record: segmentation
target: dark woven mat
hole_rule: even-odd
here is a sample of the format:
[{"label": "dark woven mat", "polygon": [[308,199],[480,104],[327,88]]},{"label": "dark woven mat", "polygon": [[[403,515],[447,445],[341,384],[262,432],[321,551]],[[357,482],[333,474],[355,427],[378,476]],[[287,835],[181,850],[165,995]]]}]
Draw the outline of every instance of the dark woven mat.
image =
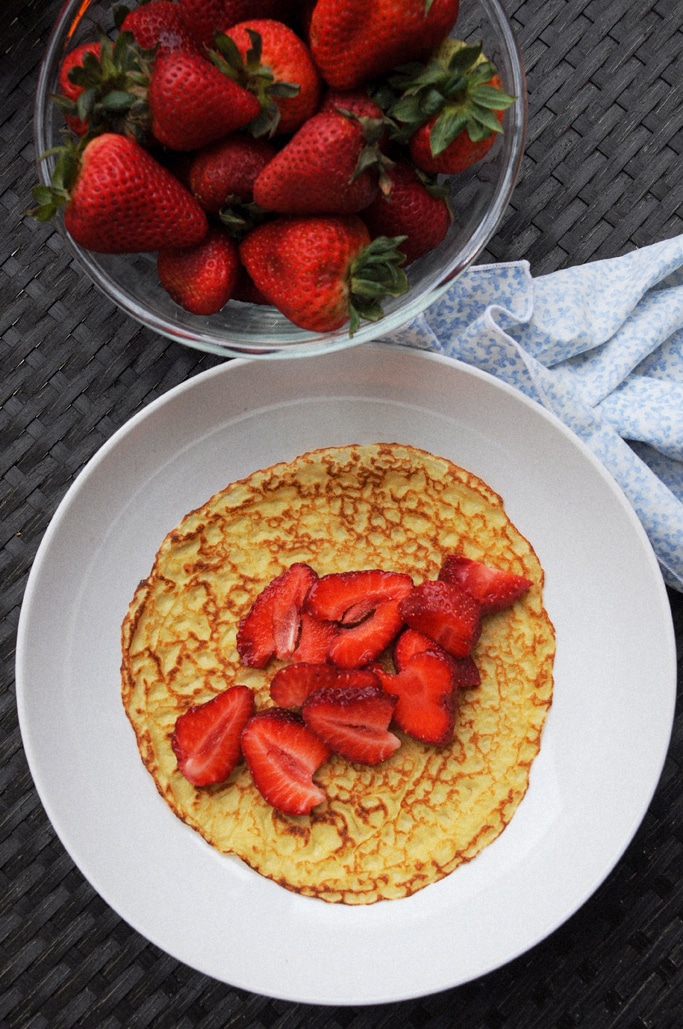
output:
[{"label": "dark woven mat", "polygon": [[[679,713],[661,783],[645,820],[622,860],[586,905],[546,941],[502,969],[468,985],[421,1000],[371,1008],[318,1008],[269,1000],[217,983],[168,957],[121,921],[86,883],[60,844],[38,801],[21,748],[12,683],[15,635],[25,580],[43,532],[74,477],[105,440],[136,411],[173,386],[218,361],[170,343],[137,326],[111,306],[74,267],[54,232],[23,217],[34,179],[31,115],[38,65],[61,0],[4,0],[0,28],[0,201],[4,210],[0,269],[1,389],[0,432],[1,659],[0,728],[0,1026],[16,1029],[242,1027],[352,1029],[368,1026],[482,1029],[613,1029],[676,1029],[683,1024],[683,725]],[[683,232],[683,8],[678,0],[503,0],[518,35],[528,72],[530,123],[522,175],[506,219],[481,260],[529,259],[534,274],[624,252]],[[683,651],[683,597],[671,594],[679,645]]]}]

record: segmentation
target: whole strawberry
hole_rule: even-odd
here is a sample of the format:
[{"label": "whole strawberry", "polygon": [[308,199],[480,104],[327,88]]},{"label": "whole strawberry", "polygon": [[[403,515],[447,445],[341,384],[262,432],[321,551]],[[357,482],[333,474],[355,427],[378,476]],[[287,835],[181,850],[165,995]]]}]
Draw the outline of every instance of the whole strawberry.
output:
[{"label": "whole strawberry", "polygon": [[159,252],[157,260],[157,270],[160,283],[177,304],[193,314],[207,316],[219,312],[230,298],[236,285],[240,266],[237,244],[221,228],[212,227],[204,239],[190,248],[166,249]]},{"label": "whole strawberry", "polygon": [[65,227],[77,243],[86,249],[102,253],[151,252],[166,248],[191,246],[203,239],[208,229],[206,214],[187,190],[143,148],[133,140],[119,134],[103,133],[74,148],[64,148],[58,157],[51,186],[38,186],[33,190],[37,206],[32,213],[40,220],[49,220],[63,204]]},{"label": "whole strawberry", "polygon": [[182,21],[193,38],[203,46],[209,47],[213,45],[215,33],[220,30],[224,31],[226,15],[225,6],[225,0],[178,0],[178,5]]},{"label": "whole strawberry", "polygon": [[396,296],[408,291],[408,282],[400,266],[403,257],[396,248],[396,240],[379,239],[372,241],[365,225],[357,215],[339,216],[279,217],[256,228],[240,243],[240,256],[255,285],[267,299],[299,327],[316,332],[334,331],[350,321],[349,333],[355,332],[363,318],[374,322],[383,316],[380,300],[388,295]]},{"label": "whole strawberry", "polygon": [[[82,99],[80,112],[78,105],[86,87],[86,72],[83,66],[85,60],[86,64],[92,61],[99,62],[101,42],[83,42],[68,53],[60,65],[58,76],[59,95],[55,97],[69,127],[78,136],[82,136],[88,129],[89,117],[84,108],[84,103],[87,98]],[[85,57],[89,54],[90,58]]]},{"label": "whole strawberry", "polygon": [[224,63],[219,66],[258,97],[262,111],[259,122],[250,129],[256,135],[285,135],[294,132],[317,111],[322,87],[320,76],[308,47],[287,25],[272,19],[251,19],[230,27],[227,32],[216,37],[216,44]]},{"label": "whole strawberry", "polygon": [[230,27],[249,18],[268,18],[283,20],[289,6],[286,0],[178,0],[182,20],[194,38],[202,45],[209,47],[213,46],[216,32],[224,32]]},{"label": "whole strawberry", "polygon": [[332,110],[316,114],[303,125],[260,173],[254,184],[254,201],[264,209],[282,213],[319,213],[342,214],[355,213],[368,206],[377,195],[385,163],[379,144],[385,130],[382,119],[360,119],[353,115],[348,116]]},{"label": "whole strawberry", "polygon": [[458,0],[404,0],[398,5],[395,0],[319,0],[313,11],[309,30],[311,51],[325,81],[331,86],[342,89],[350,89],[383,75],[395,67],[409,61],[424,59],[449,33],[455,24],[458,13]]},{"label": "whole strawberry", "polygon": [[224,208],[250,204],[253,200],[253,184],[258,175],[276,154],[275,148],[268,140],[255,138],[245,132],[237,132],[196,152],[192,159],[189,172],[189,183],[192,193],[207,212],[217,214]]},{"label": "whole strawberry", "polygon": [[102,34],[97,42],[82,44],[66,56],[59,72],[59,92],[52,98],[73,132],[79,136],[107,131],[124,133],[147,145],[149,141],[149,114],[147,106],[147,88],[154,56],[153,51],[143,50],[129,31],[118,32],[114,41]]},{"label": "whole strawberry", "polygon": [[427,184],[419,178],[414,168],[403,160],[394,164],[386,173],[390,182],[390,189],[387,194],[380,193],[370,205],[361,213],[372,235],[396,236],[402,235],[406,236],[399,249],[405,254],[408,265],[440,244],[448,232],[452,221],[452,214],[442,189]]},{"label": "whole strawberry", "polygon": [[[500,129],[483,128],[479,125],[470,126],[466,124],[451,138],[444,138],[439,128],[439,116],[433,116],[426,124],[418,129],[410,141],[409,150],[411,158],[417,167],[431,175],[443,174],[448,175],[459,174],[485,157],[495,142]],[[488,81],[492,87],[500,86],[500,79],[494,78]],[[495,112],[494,117],[502,124],[503,110]]]},{"label": "whole strawberry", "polygon": [[503,90],[495,66],[483,55],[480,43],[470,45],[450,38],[440,45],[426,65],[413,64],[397,70],[389,79],[392,86],[401,96],[389,107],[389,116],[401,127],[394,135],[399,142],[408,142],[411,159],[422,170],[432,175],[460,173],[486,155],[500,133],[504,112],[515,100]]},{"label": "whole strawberry", "polygon": [[149,85],[147,100],[151,117],[151,130],[158,142],[173,150],[186,151],[195,150],[248,125],[260,113],[261,107],[256,97],[223,73],[210,61],[199,54],[182,51],[159,55],[155,60]]},{"label": "whole strawberry", "polygon": [[328,89],[324,94],[319,105],[318,112],[352,113],[359,118],[384,118],[383,109],[369,94],[366,90],[361,88],[350,90]]},{"label": "whole strawberry", "polygon": [[122,19],[118,18],[120,31],[130,31],[142,49],[147,50],[155,49],[157,55],[181,50],[198,51],[197,42],[184,23],[179,5],[171,0],[150,0],[128,11]]}]

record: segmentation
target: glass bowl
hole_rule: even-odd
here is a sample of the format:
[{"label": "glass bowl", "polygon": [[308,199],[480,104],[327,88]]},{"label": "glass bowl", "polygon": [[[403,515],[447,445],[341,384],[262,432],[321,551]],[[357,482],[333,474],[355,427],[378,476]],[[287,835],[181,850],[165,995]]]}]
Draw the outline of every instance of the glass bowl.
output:
[{"label": "glass bowl", "polygon": [[[525,77],[521,56],[508,20],[498,0],[462,0],[454,36],[470,41],[482,39],[486,54],[497,67],[505,90],[517,99],[506,112],[503,132],[485,158],[471,169],[451,179],[450,201],[455,218],[445,241],[406,269],[411,289],[406,294],[383,301],[384,318],[375,323],[366,322],[350,337],[348,327],[330,333],[315,333],[300,329],[272,307],[230,300],[220,313],[207,317],[194,316],[176,305],[158,283],[155,254],[102,255],[84,250],[66,232],[61,215],[57,216],[56,227],[80,266],[108,298],[141,324],[179,343],[223,356],[275,357],[306,356],[358,345],[398,329],[424,310],[476,259],[496,230],[511,197],[523,155],[527,110]],[[83,41],[96,39],[100,29],[113,29],[113,3],[109,0],[67,0],[53,29],[42,64],[35,101],[34,126],[39,182],[50,183],[55,157],[47,152],[63,139],[63,119],[49,95],[57,90],[58,69],[65,53]]]}]

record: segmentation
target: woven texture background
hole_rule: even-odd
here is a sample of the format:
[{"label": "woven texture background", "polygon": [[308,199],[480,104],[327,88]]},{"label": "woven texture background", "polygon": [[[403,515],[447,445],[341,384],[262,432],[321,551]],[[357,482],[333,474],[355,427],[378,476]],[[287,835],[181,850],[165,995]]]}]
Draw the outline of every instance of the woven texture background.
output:
[{"label": "woven texture background", "polygon": [[[136,411],[178,383],[218,361],[170,343],[137,326],[106,301],[72,263],[54,231],[23,216],[35,178],[31,109],[39,64],[60,0],[4,0],[0,37],[0,202],[4,210],[0,257],[0,466],[0,663],[0,1025],[11,1029],[239,1027],[353,1029],[372,1026],[480,1029],[676,1029],[683,1023],[683,722],[679,712],[661,782],[647,816],[622,860],[586,905],[546,941],[502,969],[460,988],[412,1002],[368,1008],[320,1008],[269,1000],[217,983],[170,958],[122,922],[81,876],[57,838],[37,798],[21,747],[13,685],[15,636],[24,586],[37,546],[62,496],[94,452]],[[530,121],[522,174],[507,216],[481,260],[529,259],[534,275],[624,252],[683,232],[683,6],[675,0],[503,0],[521,45],[528,76]],[[671,594],[679,651],[683,651],[682,596]]]}]

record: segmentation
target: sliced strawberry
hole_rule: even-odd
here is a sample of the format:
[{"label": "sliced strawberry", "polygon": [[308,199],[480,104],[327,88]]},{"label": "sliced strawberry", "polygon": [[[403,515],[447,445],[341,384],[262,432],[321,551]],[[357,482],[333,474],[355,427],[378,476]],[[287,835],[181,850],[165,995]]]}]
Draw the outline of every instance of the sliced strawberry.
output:
[{"label": "sliced strawberry", "polygon": [[254,698],[251,689],[244,685],[234,685],[203,704],[193,705],[177,719],[171,741],[171,745],[178,762],[178,769],[188,781],[197,786],[202,786],[224,782],[230,775],[242,757],[240,741],[241,733],[254,709]]},{"label": "sliced strawberry", "polygon": [[302,606],[309,589],[317,579],[317,575],[309,565],[298,561],[274,579],[259,593],[245,617],[240,622],[237,634],[237,650],[244,664],[251,667],[263,668],[273,656],[286,660],[293,654],[299,641]]},{"label": "sliced strawberry", "polygon": [[298,642],[295,649],[289,658],[291,662],[322,663],[326,662],[329,649],[337,635],[337,627],[335,623],[318,620],[303,610],[300,617],[300,630]]},{"label": "sliced strawberry", "polygon": [[395,698],[384,692],[379,684],[359,688],[351,686],[323,688],[310,694],[303,704],[302,713],[305,723],[336,752],[348,760],[356,763],[375,765],[389,757],[400,745],[401,740],[388,730],[396,703]]},{"label": "sliced strawberry", "polygon": [[456,554],[451,554],[446,557],[442,565],[438,578],[443,581],[457,584],[467,591],[480,604],[483,616],[505,609],[517,600],[533,585],[532,580],[511,572],[491,567],[481,562]]},{"label": "sliced strawberry", "polygon": [[277,705],[284,708],[300,708],[310,694],[318,689],[339,686],[358,688],[370,685],[380,685],[377,676],[371,671],[364,669],[344,671],[332,664],[316,663],[300,663],[283,666],[275,673],[270,685],[270,696]]},{"label": "sliced strawberry", "polygon": [[307,597],[306,610],[317,618],[349,625],[359,623],[382,603],[406,596],[414,584],[408,574],[377,569],[371,569],[328,574],[319,578]]},{"label": "sliced strawberry", "polygon": [[313,773],[330,758],[330,748],[292,712],[275,707],[260,711],[250,718],[243,730],[241,740],[243,754],[256,787],[266,801],[283,814],[294,815],[307,814],[325,799],[325,793],[312,779]]},{"label": "sliced strawberry", "polygon": [[479,686],[481,681],[479,669],[471,655],[461,658],[456,658],[449,654],[438,644],[428,636],[413,629],[405,628],[396,641],[393,654],[394,663],[398,672],[404,669],[413,656],[428,651],[433,652],[448,659],[452,669],[454,685],[460,688],[465,688]]},{"label": "sliced strawberry", "polygon": [[396,640],[393,653],[394,664],[397,672],[401,672],[415,655],[429,651],[447,659],[450,664],[454,686],[461,688],[474,687],[480,685],[481,679],[479,670],[471,654],[461,658],[454,657],[427,635],[410,628],[405,628]]},{"label": "sliced strawberry", "polygon": [[453,681],[455,686],[459,688],[469,688],[481,686],[481,677],[479,669],[473,657],[470,655],[462,658],[450,657]]},{"label": "sliced strawberry", "polygon": [[430,637],[450,654],[459,658],[467,656],[479,637],[481,630],[481,614],[479,604],[460,586],[442,581],[427,580],[415,587],[399,604],[400,615],[408,626]]},{"label": "sliced strawberry", "polygon": [[425,634],[414,629],[405,628],[396,639],[393,654],[394,663],[397,671],[401,671],[414,654],[430,650],[437,651],[442,650],[434,640]]},{"label": "sliced strawberry", "polygon": [[393,641],[404,625],[403,619],[399,612],[400,600],[396,599],[379,604],[371,614],[357,624],[340,626],[328,651],[329,660],[339,667],[346,669],[359,668],[375,660]]},{"label": "sliced strawberry", "polygon": [[397,698],[394,714],[394,724],[403,732],[424,743],[439,746],[447,745],[453,738],[458,702],[458,689],[453,680],[452,660],[445,654],[432,651],[422,651],[414,654],[396,675],[382,670],[377,673],[384,690]]}]

